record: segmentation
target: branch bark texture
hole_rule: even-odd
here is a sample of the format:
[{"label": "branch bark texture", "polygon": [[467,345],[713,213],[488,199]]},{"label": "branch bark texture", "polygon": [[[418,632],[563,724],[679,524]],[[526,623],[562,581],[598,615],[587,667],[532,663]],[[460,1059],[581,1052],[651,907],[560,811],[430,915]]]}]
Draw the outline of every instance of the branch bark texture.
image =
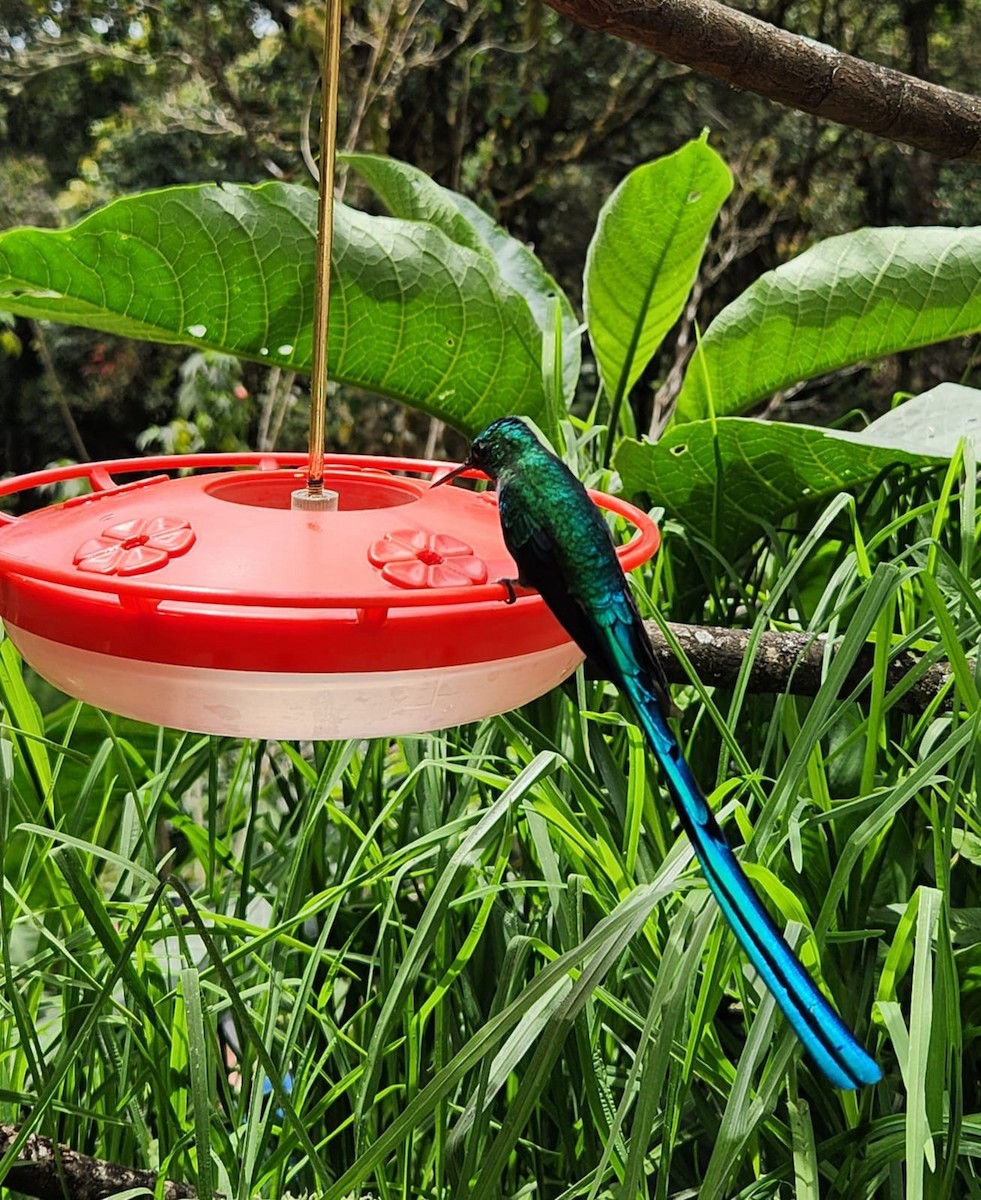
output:
[{"label": "branch bark texture", "polygon": [[[798,632],[765,631],[755,649],[748,685],[750,693],[786,693],[805,696],[816,695],[823,681],[827,638]],[[746,630],[669,623],[669,627],[701,681],[708,686],[727,686],[735,683],[749,648],[751,633]],[[948,686],[952,673],[949,663],[941,661],[924,669],[899,700],[896,707],[902,711],[921,713]],[[646,622],[645,627],[655,653],[669,683],[683,684],[691,681],[655,622]],[[918,655],[907,653],[895,656],[888,665],[887,686],[890,690],[901,683],[920,662]],[[872,670],[874,647],[870,644],[861,651],[845,682],[845,692],[854,690]],[[945,697],[945,707],[949,707],[950,699]]]},{"label": "branch bark texture", "polygon": [[712,0],[546,0],[556,11],[589,29],[607,32],[642,46],[671,61],[801,111],[918,148],[945,159],[981,163],[981,100],[835,50],[831,46],[791,33]]},{"label": "branch bark texture", "polygon": [[[140,1188],[150,1195],[159,1194],[166,1200],[187,1200],[196,1196],[195,1189],[183,1184],[164,1180],[160,1193],[156,1192],[159,1177],[153,1172],[135,1169],[85,1155],[38,1135],[30,1135],[19,1152],[17,1162],[3,1179],[3,1186],[43,1200],[103,1200],[122,1191]],[[15,1125],[0,1125],[0,1158],[4,1155],[20,1133]]]}]

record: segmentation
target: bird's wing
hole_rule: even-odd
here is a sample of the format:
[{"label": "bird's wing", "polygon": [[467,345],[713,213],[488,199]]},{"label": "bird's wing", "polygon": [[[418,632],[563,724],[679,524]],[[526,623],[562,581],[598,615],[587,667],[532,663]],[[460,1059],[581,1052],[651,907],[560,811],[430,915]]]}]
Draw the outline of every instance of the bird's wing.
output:
[{"label": "bird's wing", "polygon": [[669,714],[672,710],[667,678],[648,637],[638,607],[622,570],[616,561],[616,575],[610,572],[609,584],[592,606],[592,620],[598,628],[597,636],[603,647],[604,658],[609,661],[612,678],[619,681],[622,676],[631,676],[643,679],[648,690],[652,690],[664,713]]},{"label": "bird's wing", "polygon": [[566,570],[555,535],[547,522],[533,519],[531,513],[520,504],[507,504],[507,493],[502,493],[500,503],[505,542],[518,567],[520,582],[538,590],[551,612],[587,657],[587,672],[598,678],[610,678],[610,665],[606,651],[588,611],[574,596],[566,578]]}]

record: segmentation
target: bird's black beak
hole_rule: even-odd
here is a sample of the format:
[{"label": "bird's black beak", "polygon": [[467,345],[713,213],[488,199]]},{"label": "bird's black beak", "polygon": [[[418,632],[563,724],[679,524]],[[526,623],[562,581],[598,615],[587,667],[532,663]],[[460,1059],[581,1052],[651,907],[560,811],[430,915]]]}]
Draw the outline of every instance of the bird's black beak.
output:
[{"label": "bird's black beak", "polygon": [[450,482],[461,475],[466,471],[472,468],[473,464],[468,459],[455,468],[431,483],[429,488],[433,488]]}]

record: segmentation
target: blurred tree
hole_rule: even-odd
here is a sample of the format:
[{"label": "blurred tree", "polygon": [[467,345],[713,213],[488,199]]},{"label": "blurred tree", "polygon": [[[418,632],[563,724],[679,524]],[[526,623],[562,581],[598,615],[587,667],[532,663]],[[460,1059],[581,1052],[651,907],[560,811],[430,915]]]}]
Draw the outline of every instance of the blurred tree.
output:
[{"label": "blurred tree", "polygon": [[[386,152],[418,164],[442,183],[466,192],[531,244],[574,299],[579,297],[584,253],[602,201],[630,166],[671,150],[706,126],[738,177],[737,188],[684,321],[633,393],[639,425],[656,429],[690,346],[691,317],[702,323],[757,276],[819,238],[864,224],[976,221],[981,173],[738,92],[612,37],[590,33],[534,0],[351,0],[344,10],[341,146]],[[0,225],[68,221],[124,192],[189,180],[307,179],[316,150],[315,98],[325,13],[318,0],[235,0],[219,5],[199,0],[4,0],[0,23]],[[188,350],[118,344],[83,331],[48,328],[49,370],[39,360],[33,334],[19,323],[20,357],[0,352],[0,389],[16,398],[18,434],[4,433],[0,469],[19,471],[78,451],[52,392],[54,369],[85,445],[94,453],[131,453],[138,432],[177,418],[181,367]],[[759,0],[744,11],[855,55],[957,87],[979,76],[981,7],[976,0],[907,0],[871,5],[854,0]],[[786,415],[820,421],[856,408],[874,412],[888,405],[897,386],[918,390],[940,378],[964,378],[976,345],[946,346],[777,399]],[[346,449],[376,449],[395,443],[408,452],[423,451],[429,421],[376,398],[342,390],[334,397],[329,437]],[[267,385],[259,376],[243,381],[254,403],[248,436],[259,437]],[[301,403],[279,432],[302,446]],[[371,204],[354,176],[345,185],[349,201]],[[99,353],[114,370],[92,371]]]}]

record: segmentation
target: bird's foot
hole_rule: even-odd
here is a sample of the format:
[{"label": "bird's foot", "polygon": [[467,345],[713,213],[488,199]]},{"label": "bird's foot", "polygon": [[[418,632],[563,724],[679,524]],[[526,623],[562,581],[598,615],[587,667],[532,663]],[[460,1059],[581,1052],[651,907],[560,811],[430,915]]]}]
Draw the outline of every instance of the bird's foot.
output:
[{"label": "bird's foot", "polygon": [[500,578],[497,582],[506,588],[507,594],[504,602],[509,605],[513,604],[517,601],[517,596],[515,590],[515,584],[521,584],[519,580],[508,578]]}]

